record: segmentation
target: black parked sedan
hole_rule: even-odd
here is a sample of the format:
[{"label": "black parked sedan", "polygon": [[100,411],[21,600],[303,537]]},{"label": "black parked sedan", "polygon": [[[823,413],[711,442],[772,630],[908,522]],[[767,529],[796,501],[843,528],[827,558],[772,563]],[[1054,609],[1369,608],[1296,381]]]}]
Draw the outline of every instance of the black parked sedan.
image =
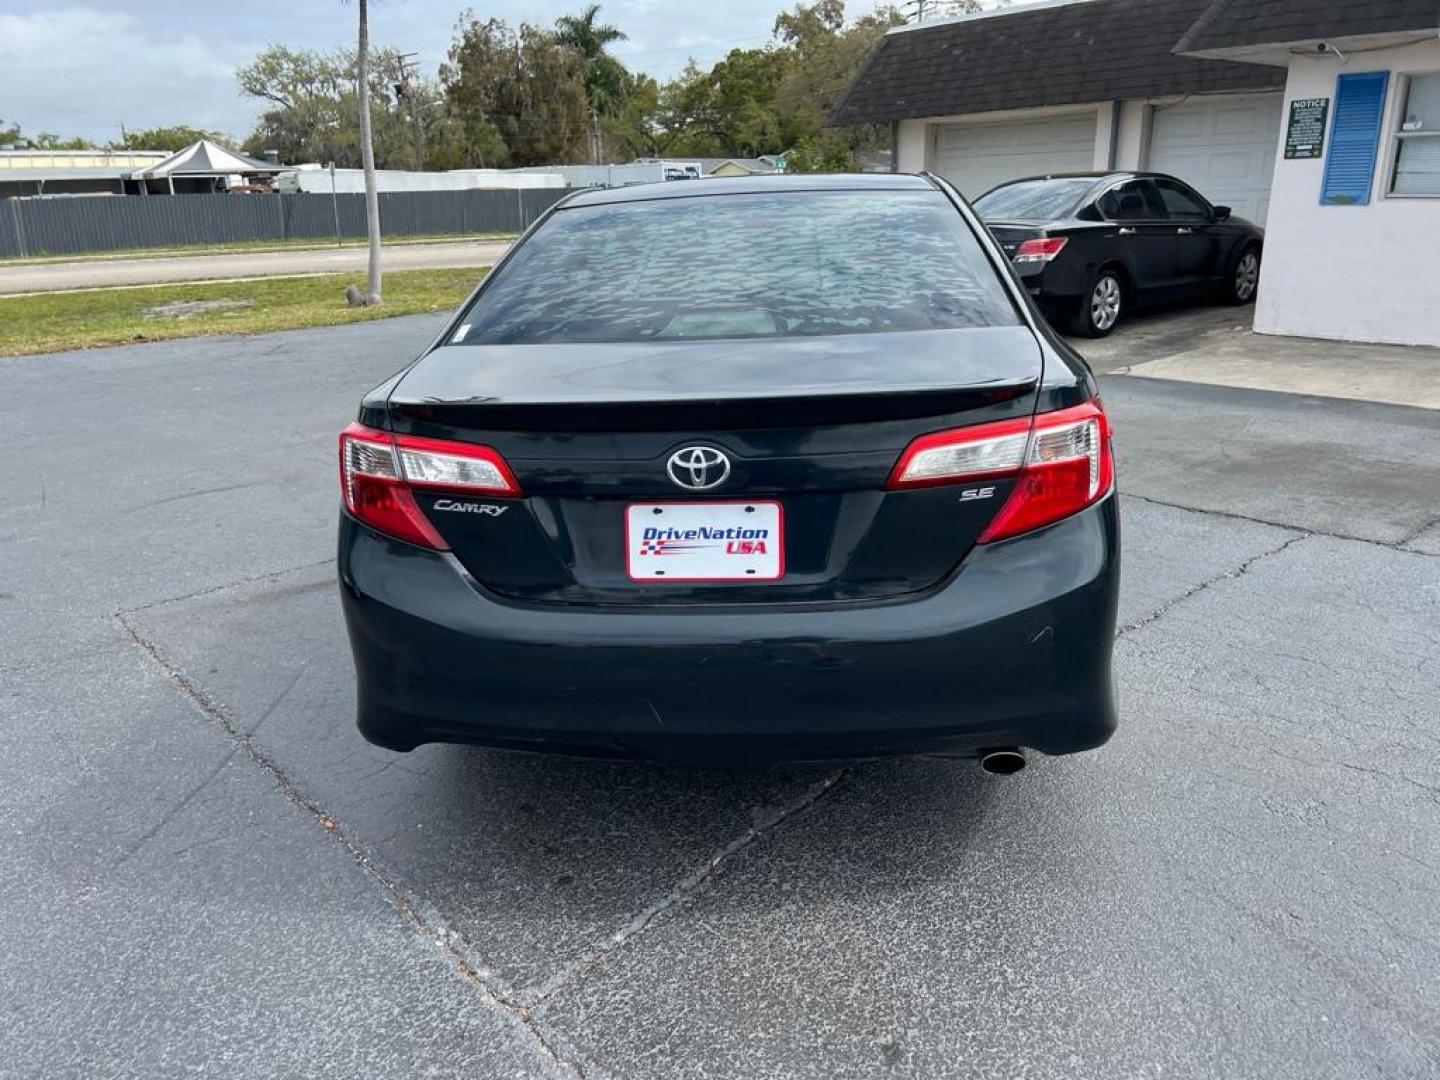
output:
[{"label": "black parked sedan", "polygon": [[996,188],[975,200],[974,207],[1012,259],[1025,287],[1054,321],[1086,336],[1106,336],[1129,308],[1189,298],[1216,297],[1241,305],[1255,299],[1264,237],[1262,228],[1232,215],[1228,207],[1213,205],[1183,182],[1161,173],[1121,173],[1056,175],[1019,180]]},{"label": "black parked sedan", "polygon": [[1117,723],[1110,670],[1118,580],[1118,516],[1109,425],[1087,366],[1038,320],[995,242],[951,188],[927,176],[731,178],[578,193],[563,200],[519,241],[419,360],[368,394],[340,441],[339,580],[358,678],[358,723],[366,738],[397,751],[440,740],[514,748],[749,765],[907,753],[975,755],[993,772],[1018,769],[1025,746],[1056,755],[1100,746]]}]

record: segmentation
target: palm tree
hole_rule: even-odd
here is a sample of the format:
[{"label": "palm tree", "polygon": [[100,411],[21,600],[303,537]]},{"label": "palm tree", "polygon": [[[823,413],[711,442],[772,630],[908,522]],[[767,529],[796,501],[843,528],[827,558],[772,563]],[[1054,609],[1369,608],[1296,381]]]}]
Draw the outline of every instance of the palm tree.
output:
[{"label": "palm tree", "polygon": [[598,165],[601,152],[599,117],[616,109],[622,104],[627,94],[629,76],[623,65],[608,54],[605,47],[612,42],[628,40],[627,35],[615,26],[596,23],[600,4],[590,4],[579,16],[563,16],[556,21],[555,39],[559,44],[576,49],[585,63],[584,79],[590,110],[590,162]]},{"label": "palm tree", "polygon": [[362,163],[364,174],[365,201],[368,241],[368,276],[366,292],[360,303],[367,305],[382,303],[381,284],[381,238],[370,107],[368,0],[358,0],[359,22],[357,56],[357,90]]}]

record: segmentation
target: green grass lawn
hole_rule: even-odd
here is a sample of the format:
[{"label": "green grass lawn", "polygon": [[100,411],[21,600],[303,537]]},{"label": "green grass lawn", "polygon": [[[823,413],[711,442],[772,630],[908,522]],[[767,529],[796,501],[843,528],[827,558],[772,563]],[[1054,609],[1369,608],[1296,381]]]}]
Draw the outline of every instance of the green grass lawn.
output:
[{"label": "green grass lawn", "polygon": [[81,291],[0,296],[0,357],[218,334],[250,334],[287,329],[353,323],[396,316],[452,310],[484,276],[488,268],[397,271],[383,276],[384,304],[370,308],[347,307],[343,288],[352,282],[363,288],[363,274],[338,274]]}]

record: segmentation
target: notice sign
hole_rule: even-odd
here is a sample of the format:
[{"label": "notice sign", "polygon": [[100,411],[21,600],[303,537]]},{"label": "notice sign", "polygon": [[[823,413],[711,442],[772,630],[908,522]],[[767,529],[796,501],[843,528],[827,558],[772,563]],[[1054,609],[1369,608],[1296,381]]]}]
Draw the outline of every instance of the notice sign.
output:
[{"label": "notice sign", "polygon": [[1313,159],[1322,157],[1326,125],[1330,100],[1326,98],[1294,99],[1290,104],[1289,119],[1286,137],[1284,155],[1286,159]]}]

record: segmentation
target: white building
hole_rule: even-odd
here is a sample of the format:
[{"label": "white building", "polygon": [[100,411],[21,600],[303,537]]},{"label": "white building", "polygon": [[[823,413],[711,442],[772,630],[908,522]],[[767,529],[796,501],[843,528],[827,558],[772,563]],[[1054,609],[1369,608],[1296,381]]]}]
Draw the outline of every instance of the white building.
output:
[{"label": "white building", "polygon": [[124,194],[136,186],[126,183],[134,170],[154,165],[168,157],[168,152],[89,150],[40,150],[0,145],[0,198],[45,195],[91,195]]},{"label": "white building", "polygon": [[[1145,169],[1177,175],[1237,214],[1268,225],[1256,329],[1267,332],[1356,340],[1440,344],[1440,269],[1416,255],[1417,237],[1440,235],[1440,137],[1440,33],[1440,0],[1085,0],[1036,4],[891,30],[836,108],[833,123],[889,123],[898,171],[934,171],[972,198],[1009,179],[1054,172]],[[1319,126],[1320,146],[1300,151],[1298,138]]]},{"label": "white building", "polygon": [[[566,187],[565,178],[558,172],[485,169],[461,169],[431,172],[392,170],[376,170],[377,191],[394,192],[556,188]],[[283,193],[329,194],[333,191],[339,194],[364,193],[364,174],[362,169],[345,168],[329,169],[323,165],[312,163],[297,166],[280,173],[275,187]]]},{"label": "white building", "polygon": [[[1194,55],[1235,60],[1285,72],[1285,128],[1276,151],[1265,254],[1255,317],[1256,331],[1360,341],[1440,345],[1440,264],[1429,249],[1440,239],[1440,4],[1432,0],[1373,0],[1351,4],[1328,0],[1222,0],[1209,23],[1197,26],[1179,46]],[[1304,151],[1302,137],[1288,138],[1292,125],[1301,130],[1325,112],[1323,144]]]}]

